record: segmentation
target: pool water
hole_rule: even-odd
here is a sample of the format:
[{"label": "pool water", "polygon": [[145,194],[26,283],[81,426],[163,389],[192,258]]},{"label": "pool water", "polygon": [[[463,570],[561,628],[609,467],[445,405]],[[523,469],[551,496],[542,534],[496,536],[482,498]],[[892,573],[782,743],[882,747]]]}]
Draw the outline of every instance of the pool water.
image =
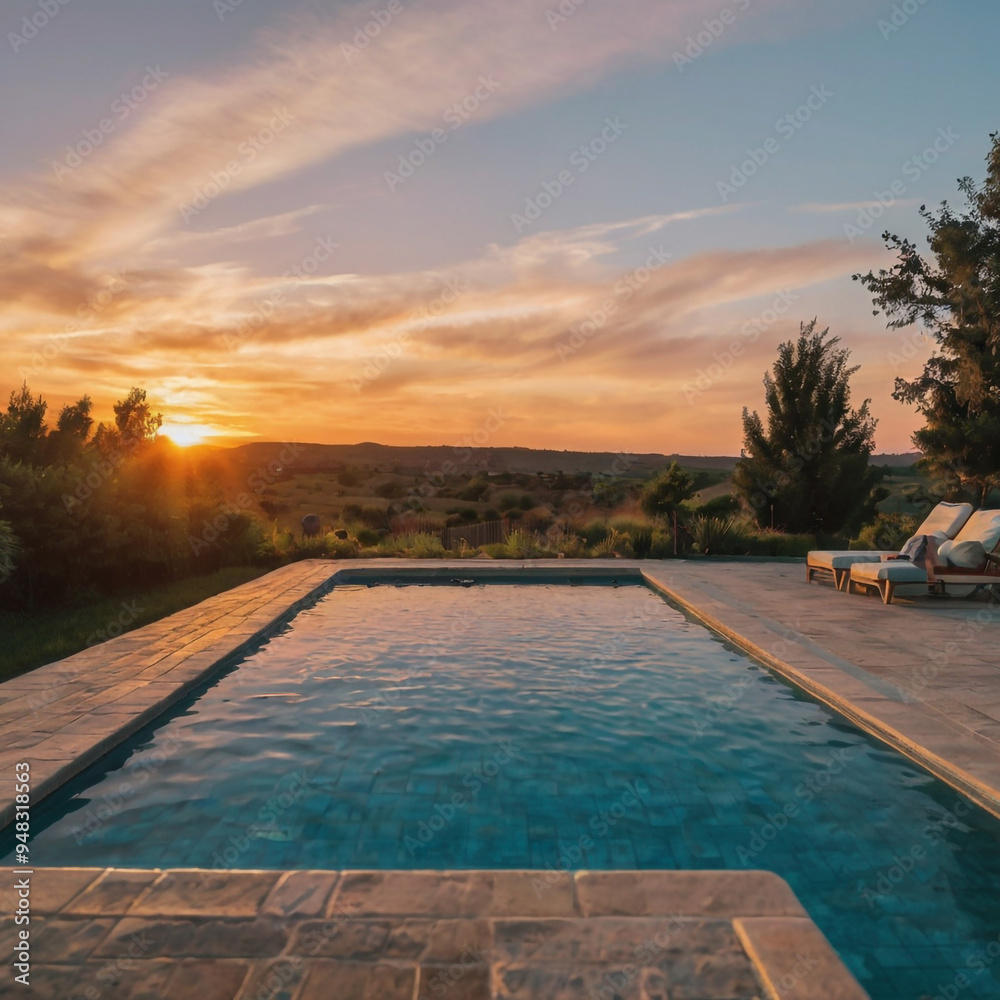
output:
[{"label": "pool water", "polygon": [[[874,1000],[1000,996],[1000,821],[971,805],[957,792],[758,666],[643,587],[537,585],[337,587],[242,662],[33,809],[32,860],[39,865],[240,868],[572,868],[769,868],[785,878]],[[12,861],[10,831],[0,850]]]}]

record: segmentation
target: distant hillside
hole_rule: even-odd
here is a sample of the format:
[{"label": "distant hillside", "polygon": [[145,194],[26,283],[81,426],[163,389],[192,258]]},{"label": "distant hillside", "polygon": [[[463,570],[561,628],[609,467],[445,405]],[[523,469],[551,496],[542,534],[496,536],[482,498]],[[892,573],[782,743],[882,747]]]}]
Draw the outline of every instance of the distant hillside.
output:
[{"label": "distant hillside", "polygon": [[[617,453],[545,450],[511,447],[456,448],[448,446],[389,446],[365,442],[354,445],[301,444],[293,465],[297,471],[330,471],[348,465],[415,473],[431,468],[440,468],[447,462],[453,463],[458,471],[473,471],[528,473],[620,472],[624,459],[628,464],[625,474],[642,476],[675,461],[686,468],[731,471],[739,458],[724,456],[665,455],[656,453],[618,455]],[[281,442],[254,442],[227,449],[211,449],[214,453],[224,452],[229,459],[246,466],[267,465],[286,448]],[[873,464],[901,467],[910,465],[919,458],[919,454],[873,455]]]}]

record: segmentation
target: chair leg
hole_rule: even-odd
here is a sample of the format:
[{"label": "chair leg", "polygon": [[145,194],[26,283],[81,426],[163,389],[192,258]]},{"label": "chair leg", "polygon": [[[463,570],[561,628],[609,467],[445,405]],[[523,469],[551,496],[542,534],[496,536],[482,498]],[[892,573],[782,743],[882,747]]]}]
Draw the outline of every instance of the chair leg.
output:
[{"label": "chair leg", "polygon": [[882,598],[885,605],[891,604],[895,585],[892,581],[885,581],[882,590]]},{"label": "chair leg", "polygon": [[838,591],[847,592],[848,588],[848,584],[850,577],[850,570],[840,570],[834,569],[833,571],[836,588]]},{"label": "chair leg", "polygon": [[807,562],[806,567],[806,580],[807,584],[811,582],[813,574],[813,569]]}]

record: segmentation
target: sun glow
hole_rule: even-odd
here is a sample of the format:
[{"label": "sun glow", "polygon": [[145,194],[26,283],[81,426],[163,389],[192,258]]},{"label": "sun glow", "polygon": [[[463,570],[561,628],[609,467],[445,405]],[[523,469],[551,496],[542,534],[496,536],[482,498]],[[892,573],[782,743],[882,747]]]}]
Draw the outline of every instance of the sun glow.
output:
[{"label": "sun glow", "polygon": [[168,438],[176,445],[180,447],[186,447],[204,443],[218,433],[208,425],[192,423],[172,422],[164,422],[159,431],[159,436]]}]

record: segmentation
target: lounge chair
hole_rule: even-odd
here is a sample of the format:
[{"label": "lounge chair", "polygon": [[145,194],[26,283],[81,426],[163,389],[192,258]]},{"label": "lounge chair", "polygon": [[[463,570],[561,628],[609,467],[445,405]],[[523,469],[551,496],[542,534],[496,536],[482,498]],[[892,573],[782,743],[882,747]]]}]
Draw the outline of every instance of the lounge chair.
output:
[{"label": "lounge chair", "polygon": [[[807,583],[811,581],[817,573],[831,574],[838,590],[847,591],[852,568],[855,564],[878,563],[897,554],[880,550],[816,550],[808,553],[806,572]],[[973,512],[973,507],[967,503],[941,502],[934,507],[912,537],[910,542],[924,535],[937,537],[940,542],[954,538],[964,526]]]},{"label": "lounge chair", "polygon": [[882,562],[859,564],[851,569],[848,587],[852,591],[874,588],[879,590],[884,604],[891,604],[895,587],[907,584],[926,584],[934,592],[947,593],[947,586],[990,586],[1000,584],[1000,510],[981,510],[972,515],[955,538],[939,544],[929,572],[925,567],[902,558],[888,559]]}]

